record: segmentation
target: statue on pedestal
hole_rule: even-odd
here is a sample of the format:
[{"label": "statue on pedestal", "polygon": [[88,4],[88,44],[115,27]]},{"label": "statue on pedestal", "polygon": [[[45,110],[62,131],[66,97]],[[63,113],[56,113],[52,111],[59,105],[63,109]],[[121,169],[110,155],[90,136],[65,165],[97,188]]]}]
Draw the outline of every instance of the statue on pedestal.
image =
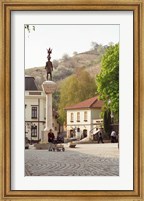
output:
[{"label": "statue on pedestal", "polygon": [[53,66],[51,60],[50,62],[51,57],[50,54],[52,53],[52,49],[48,48],[50,49],[47,49],[48,57],[47,55],[48,61],[46,63],[45,70],[46,68],[47,74],[47,81],[49,76],[48,76],[50,73],[50,80],[52,80],[52,76]]}]

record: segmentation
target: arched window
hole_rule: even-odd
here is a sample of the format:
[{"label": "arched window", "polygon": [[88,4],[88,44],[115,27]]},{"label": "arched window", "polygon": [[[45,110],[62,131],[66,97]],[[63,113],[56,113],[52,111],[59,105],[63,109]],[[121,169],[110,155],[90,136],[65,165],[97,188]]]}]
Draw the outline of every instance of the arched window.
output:
[{"label": "arched window", "polygon": [[31,137],[37,137],[37,126],[35,124],[31,126]]},{"label": "arched window", "polygon": [[80,128],[77,128],[77,132],[80,132]]},{"label": "arched window", "polygon": [[87,130],[85,128],[83,131],[83,136],[84,138],[87,137]]},{"label": "arched window", "polygon": [[32,106],[31,109],[31,117],[32,119],[36,119],[37,117],[37,106]]},{"label": "arched window", "polygon": [[72,129],[70,131],[70,138],[76,137],[75,136],[75,131],[76,130]]}]

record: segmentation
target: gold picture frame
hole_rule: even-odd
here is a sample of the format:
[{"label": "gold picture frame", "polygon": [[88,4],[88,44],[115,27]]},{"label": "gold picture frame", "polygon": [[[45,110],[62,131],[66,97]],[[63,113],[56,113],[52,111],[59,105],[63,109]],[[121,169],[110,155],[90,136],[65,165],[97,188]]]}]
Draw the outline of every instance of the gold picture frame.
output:
[{"label": "gold picture frame", "polygon": [[[144,4],[143,0],[113,0],[109,1],[97,0],[91,0],[90,2],[86,0],[69,0],[65,1],[59,0],[19,0],[2,0],[0,3],[1,18],[0,35],[0,62],[1,66],[0,81],[0,104],[1,108],[0,117],[0,131],[1,129],[0,139],[0,200],[58,200],[108,200],[122,200],[137,201],[144,200],[144,161],[142,157],[144,153],[144,136],[141,134],[144,129],[143,118],[143,97],[142,92],[144,84],[143,77],[143,70],[142,66],[144,58],[144,43],[143,45],[144,25],[143,18],[144,12]],[[11,50],[10,41],[10,29],[11,11],[15,11],[38,10],[42,11],[49,10],[61,10],[65,11],[71,10],[76,11],[83,10],[87,11],[91,10],[106,11],[133,11],[134,15],[134,90],[134,151],[133,149],[134,157],[134,190],[108,191],[101,190],[93,191],[60,191],[56,190],[42,191],[33,191],[11,190],[11,154],[10,150],[11,146],[11,117],[10,113],[11,109],[11,66],[10,55]]]}]

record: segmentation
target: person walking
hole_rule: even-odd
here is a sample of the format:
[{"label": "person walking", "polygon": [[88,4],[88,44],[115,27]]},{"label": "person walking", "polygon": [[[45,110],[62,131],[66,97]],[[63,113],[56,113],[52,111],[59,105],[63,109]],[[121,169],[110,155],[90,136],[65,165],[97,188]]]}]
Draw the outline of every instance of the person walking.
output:
[{"label": "person walking", "polygon": [[100,128],[100,131],[98,133],[98,143],[103,142],[101,143],[105,143],[103,141],[102,133],[102,130]]},{"label": "person walking", "polygon": [[48,150],[51,151],[52,151],[53,147],[54,137],[55,139],[54,132],[53,134],[52,130],[51,128],[48,134]]},{"label": "person walking", "polygon": [[112,129],[111,136],[111,143],[115,143],[116,141],[116,132],[113,130]]}]

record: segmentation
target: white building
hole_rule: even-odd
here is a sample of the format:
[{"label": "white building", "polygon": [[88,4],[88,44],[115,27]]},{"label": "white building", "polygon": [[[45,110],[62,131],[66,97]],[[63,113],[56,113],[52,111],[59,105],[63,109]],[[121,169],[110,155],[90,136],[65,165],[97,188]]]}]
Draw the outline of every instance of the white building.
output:
[{"label": "white building", "polygon": [[103,127],[103,118],[102,120],[100,116],[102,105],[103,107],[103,101],[99,100],[98,101],[98,97],[93,97],[77,104],[65,108],[67,112],[67,137],[73,137],[82,138],[87,137],[92,138],[92,136],[99,128]]},{"label": "white building", "polygon": [[[44,130],[45,126],[46,114],[46,97],[43,91],[38,90],[37,86],[36,86],[34,77],[29,76],[25,76],[25,135],[30,141],[35,142],[39,141],[41,139],[41,135]],[[55,112],[53,112],[53,119],[52,128],[55,135],[57,135],[57,133],[59,130],[59,125],[57,122],[57,113]]]}]

